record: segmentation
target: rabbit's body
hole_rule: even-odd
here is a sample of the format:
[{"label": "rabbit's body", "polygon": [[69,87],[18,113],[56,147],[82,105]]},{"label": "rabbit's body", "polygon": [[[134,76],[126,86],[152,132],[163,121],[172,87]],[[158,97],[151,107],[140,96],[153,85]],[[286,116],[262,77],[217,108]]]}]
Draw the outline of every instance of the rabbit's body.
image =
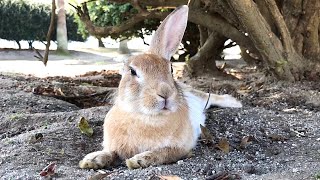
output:
[{"label": "rabbit's body", "polygon": [[[103,150],[91,153],[85,156],[83,160],[79,164],[81,168],[102,168],[110,165],[117,159],[126,159],[126,163],[129,168],[136,168],[174,162],[184,157],[186,157],[195,145],[200,134],[200,124],[204,125],[205,117],[204,110],[211,105],[215,105],[223,107],[241,107],[241,103],[234,98],[228,95],[217,95],[205,93],[193,89],[183,84],[174,81],[171,71],[171,65],[170,58],[177,48],[180,42],[186,26],[188,7],[183,5],[181,8],[175,11],[165,19],[158,29],[152,41],[149,52],[129,58],[124,67],[115,103],[106,116],[104,126],[104,133]],[[174,30],[170,27],[175,25]]]},{"label": "rabbit's body", "polygon": [[[104,126],[105,131],[103,145],[109,152],[115,152],[122,159],[127,159],[137,154],[147,151],[159,149],[167,147],[173,147],[180,148],[186,152],[190,151],[193,147],[194,144],[189,142],[194,142],[195,137],[193,135],[192,125],[188,118],[188,112],[187,108],[181,108],[181,111],[166,115],[152,117],[144,115],[132,113],[128,113],[122,110],[119,106],[114,106],[106,118]],[[117,134],[117,136],[113,135]]]}]

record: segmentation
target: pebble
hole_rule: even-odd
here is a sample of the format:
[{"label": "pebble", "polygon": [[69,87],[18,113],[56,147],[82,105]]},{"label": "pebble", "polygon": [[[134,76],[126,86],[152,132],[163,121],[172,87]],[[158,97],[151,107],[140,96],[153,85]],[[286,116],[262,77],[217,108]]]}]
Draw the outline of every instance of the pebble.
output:
[{"label": "pebble", "polygon": [[182,160],[180,160],[176,163],[179,165],[183,164],[185,162]]},{"label": "pebble", "polygon": [[234,122],[239,122],[239,119],[236,117],[235,116]]},{"label": "pebble", "polygon": [[299,170],[297,168],[293,168],[292,171],[293,173],[297,173]]}]

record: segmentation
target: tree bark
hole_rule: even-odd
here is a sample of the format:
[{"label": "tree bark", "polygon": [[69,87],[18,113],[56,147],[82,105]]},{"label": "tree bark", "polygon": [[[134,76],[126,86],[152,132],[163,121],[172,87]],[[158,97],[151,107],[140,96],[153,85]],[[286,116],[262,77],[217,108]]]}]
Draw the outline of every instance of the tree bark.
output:
[{"label": "tree bark", "polygon": [[126,39],[122,40],[121,40],[119,44],[119,51],[118,49],[119,53],[124,54],[130,54],[130,51],[127,44],[128,40]]},{"label": "tree bark", "polygon": [[285,51],[283,46],[281,42],[277,37],[272,31],[269,25],[265,20],[252,0],[228,0],[228,2],[232,8],[232,10],[237,16],[245,31],[248,32],[248,36],[251,40],[255,46],[259,53],[263,59],[265,66],[271,69],[271,70],[277,78],[285,80],[294,81],[301,78],[300,76],[302,71],[303,66],[301,63],[302,59],[295,51],[288,54],[284,53]]}]

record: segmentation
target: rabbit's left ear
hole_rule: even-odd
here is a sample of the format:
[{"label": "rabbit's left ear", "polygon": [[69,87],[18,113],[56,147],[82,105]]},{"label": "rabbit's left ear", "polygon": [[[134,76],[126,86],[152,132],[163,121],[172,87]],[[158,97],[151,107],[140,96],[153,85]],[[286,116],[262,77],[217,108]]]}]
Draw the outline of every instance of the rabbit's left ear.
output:
[{"label": "rabbit's left ear", "polygon": [[169,60],[176,51],[181,41],[187,25],[188,17],[188,11],[189,9],[187,5],[183,5],[175,9],[172,13],[168,15],[158,28],[153,36],[150,46],[149,52],[160,56],[168,60]]}]

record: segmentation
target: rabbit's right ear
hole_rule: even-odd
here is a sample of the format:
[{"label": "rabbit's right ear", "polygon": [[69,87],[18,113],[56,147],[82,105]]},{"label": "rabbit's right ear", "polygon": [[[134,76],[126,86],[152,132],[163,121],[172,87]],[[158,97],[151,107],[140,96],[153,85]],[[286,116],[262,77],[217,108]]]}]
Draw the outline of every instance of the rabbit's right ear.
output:
[{"label": "rabbit's right ear", "polygon": [[175,53],[181,41],[187,25],[188,17],[188,11],[189,9],[187,5],[183,5],[175,9],[172,13],[167,16],[158,28],[153,36],[150,46],[149,52],[160,56],[168,60],[170,60],[171,56]]}]

